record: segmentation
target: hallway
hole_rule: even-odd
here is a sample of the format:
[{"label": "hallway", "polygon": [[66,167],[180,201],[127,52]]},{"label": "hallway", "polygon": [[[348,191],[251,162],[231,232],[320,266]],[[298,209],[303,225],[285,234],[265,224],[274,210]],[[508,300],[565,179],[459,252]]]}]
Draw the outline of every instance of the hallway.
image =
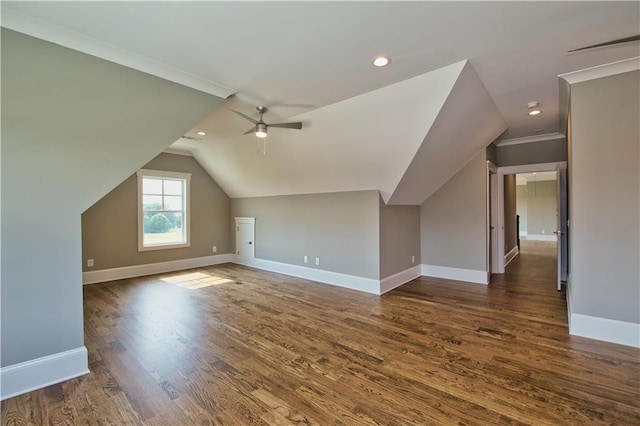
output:
[{"label": "hallway", "polygon": [[546,284],[550,284],[551,288],[556,289],[557,261],[556,242],[552,241],[538,241],[521,238],[520,250],[519,255],[512,260],[506,268],[505,275],[510,279],[522,279],[535,281],[546,287]]}]

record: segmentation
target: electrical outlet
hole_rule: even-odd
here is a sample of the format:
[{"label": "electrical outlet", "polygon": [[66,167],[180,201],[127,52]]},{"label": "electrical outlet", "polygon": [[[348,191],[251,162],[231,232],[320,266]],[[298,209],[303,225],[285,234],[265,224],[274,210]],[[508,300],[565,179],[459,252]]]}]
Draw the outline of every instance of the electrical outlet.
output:
[{"label": "electrical outlet", "polygon": [[213,246],[212,248],[212,252],[215,253],[217,252],[217,246]]},{"label": "electrical outlet", "polygon": [[415,262],[415,255],[412,255],[411,260],[412,264],[416,263]]},{"label": "electrical outlet", "polygon": [[93,267],[94,265],[94,259],[87,259],[87,267]]},{"label": "electrical outlet", "polygon": [[320,260],[319,257],[316,257],[315,260],[315,264],[318,265],[320,264]]},{"label": "electrical outlet", "polygon": [[308,257],[305,255],[303,258],[303,260],[305,264],[308,263]]}]

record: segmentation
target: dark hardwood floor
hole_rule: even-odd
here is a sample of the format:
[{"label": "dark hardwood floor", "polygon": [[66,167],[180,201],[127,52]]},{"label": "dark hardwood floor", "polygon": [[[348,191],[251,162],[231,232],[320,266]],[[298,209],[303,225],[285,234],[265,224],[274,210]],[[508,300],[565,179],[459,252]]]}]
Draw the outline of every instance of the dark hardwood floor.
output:
[{"label": "dark hardwood floor", "polygon": [[553,253],[536,242],[524,242],[522,255],[513,260],[504,276],[495,276],[489,286],[421,277],[380,297],[229,264],[169,274],[91,285],[84,288],[86,345],[88,349],[91,374],[1,402],[2,424],[110,424],[189,425],[193,424],[264,425],[313,424],[328,425],[531,424],[535,425],[596,424],[640,425],[640,350],[568,335],[566,305],[563,292],[556,292]]}]

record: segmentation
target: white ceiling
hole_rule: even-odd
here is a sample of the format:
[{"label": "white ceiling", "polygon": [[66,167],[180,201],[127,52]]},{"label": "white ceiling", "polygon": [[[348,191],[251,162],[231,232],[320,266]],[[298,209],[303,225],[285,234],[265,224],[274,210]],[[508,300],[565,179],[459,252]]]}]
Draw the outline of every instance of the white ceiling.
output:
[{"label": "white ceiling", "polygon": [[[505,139],[559,131],[557,75],[640,55],[638,42],[568,54],[569,49],[637,34],[640,27],[640,3],[629,2],[2,2],[4,26],[63,44],[70,39],[81,37],[83,46],[99,43],[197,79],[238,92],[228,105],[251,115],[257,103],[270,107],[266,122],[307,118],[303,131],[271,129],[268,156],[289,155],[293,160],[296,148],[279,151],[278,138],[289,144],[314,139],[300,155],[338,156],[329,143],[304,136],[320,125],[315,116],[333,116],[330,127],[361,125],[360,117],[372,109],[371,122],[382,125],[374,104],[347,100],[468,59],[506,123]],[[255,138],[240,135],[252,125],[222,108],[194,129],[209,133],[199,143],[208,154],[199,158],[212,173],[215,155],[228,155],[216,164],[227,162],[229,167],[258,167],[255,157],[246,164],[247,151],[254,152]],[[253,191],[246,185],[225,184],[225,177],[214,176],[233,197],[287,192],[276,185],[279,178],[287,181],[306,172],[304,164],[290,161],[277,179],[273,173],[260,182],[250,175],[252,188],[262,185],[274,187]],[[371,139],[348,140],[350,160],[356,169],[368,167]],[[421,127],[409,110],[387,123],[389,130]],[[370,60],[379,53],[391,56],[392,65],[379,70],[371,66]],[[534,118],[527,115],[526,103],[537,100],[544,112]],[[407,171],[396,164],[386,178],[389,182]],[[364,180],[360,186],[384,190],[376,180]],[[297,187],[296,192],[315,192],[314,185]],[[417,140],[407,141],[408,146],[423,142],[424,134]],[[195,147],[194,143],[179,143],[177,147]],[[227,182],[238,182],[238,170]],[[324,185],[325,190],[338,190],[340,186]],[[243,163],[232,166],[234,159],[243,158]],[[220,147],[236,146],[226,153]],[[327,133],[323,137],[325,141],[334,136]],[[47,32],[34,28],[47,26]]]}]

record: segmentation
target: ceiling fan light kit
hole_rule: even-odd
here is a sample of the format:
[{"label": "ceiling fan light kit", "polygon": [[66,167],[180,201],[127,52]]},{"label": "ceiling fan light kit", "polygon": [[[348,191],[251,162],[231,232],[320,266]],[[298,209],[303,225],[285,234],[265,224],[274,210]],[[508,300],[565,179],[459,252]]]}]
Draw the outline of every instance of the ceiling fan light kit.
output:
[{"label": "ceiling fan light kit", "polygon": [[263,123],[258,123],[256,126],[256,131],[255,133],[258,138],[266,138],[267,136],[267,125]]},{"label": "ceiling fan light kit", "polygon": [[302,129],[302,122],[279,123],[267,124],[263,119],[263,115],[268,111],[267,107],[261,106],[257,106],[256,109],[260,115],[258,120],[251,117],[238,111],[232,110],[231,111],[242,117],[256,125],[244,133],[245,134],[255,133],[256,137],[263,139],[267,137],[269,127],[293,129]]}]

